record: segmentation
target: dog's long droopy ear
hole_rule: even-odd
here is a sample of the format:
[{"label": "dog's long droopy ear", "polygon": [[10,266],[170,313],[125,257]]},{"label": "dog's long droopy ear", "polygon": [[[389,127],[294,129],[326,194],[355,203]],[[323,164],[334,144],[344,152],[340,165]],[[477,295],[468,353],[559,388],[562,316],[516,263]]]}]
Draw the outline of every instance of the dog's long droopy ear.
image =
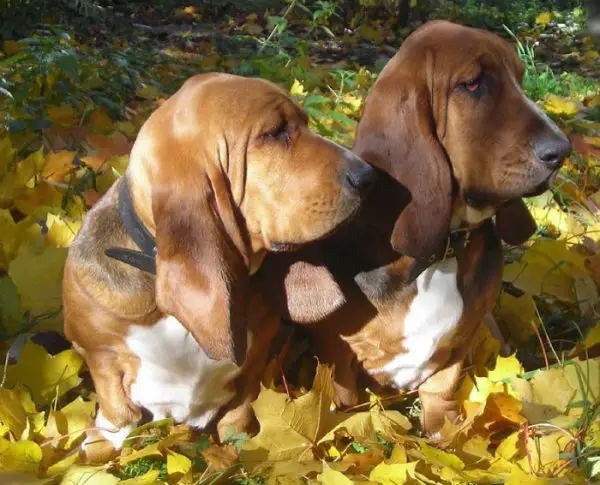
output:
[{"label": "dog's long droopy ear", "polygon": [[516,199],[505,204],[497,211],[495,222],[498,233],[502,240],[511,245],[518,245],[528,240],[537,231],[537,225],[522,199]]},{"label": "dog's long droopy ear", "polygon": [[[236,219],[228,197],[229,191],[225,182],[216,187],[209,174],[182,173],[177,177],[165,175],[164,182],[152,190],[152,210],[155,223],[158,252],[157,259],[156,294],[159,309],[179,320],[200,344],[211,359],[228,360],[241,364],[246,350],[246,307],[248,272],[243,256],[233,240],[230,229],[236,220],[224,220],[223,211],[228,219]],[[219,181],[223,176],[217,175]]]},{"label": "dog's long droopy ear", "polygon": [[393,229],[391,245],[397,251],[417,259],[429,257],[441,247],[447,236],[450,224],[452,205],[452,186],[450,166],[443,149],[437,138],[436,125],[433,115],[432,92],[425,74],[421,75],[416,72],[399,72],[399,63],[392,60],[382,73],[367,100],[364,114],[359,125],[353,151],[370,163],[385,171],[410,191],[411,200],[399,216]]}]

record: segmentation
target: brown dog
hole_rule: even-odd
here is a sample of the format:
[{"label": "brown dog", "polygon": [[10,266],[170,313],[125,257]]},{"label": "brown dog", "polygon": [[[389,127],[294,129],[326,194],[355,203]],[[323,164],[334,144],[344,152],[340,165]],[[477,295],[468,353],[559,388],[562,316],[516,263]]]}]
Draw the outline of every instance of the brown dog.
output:
[{"label": "brown dog", "polygon": [[[553,122],[525,95],[520,85],[524,70],[510,45],[496,35],[442,21],[428,23],[411,35],[381,73],[368,97],[353,151],[383,171],[357,217],[343,230],[328,240],[304,249],[298,254],[270,258],[262,269],[282,309],[292,321],[312,326],[320,359],[334,364],[338,405],[355,405],[357,400],[357,372],[360,368],[379,383],[400,388],[420,389],[423,425],[427,432],[436,432],[443,424],[445,416],[456,417],[457,406],[453,396],[472,337],[483,318],[492,308],[499,293],[503,265],[500,237],[512,244],[523,242],[535,231],[535,224],[519,197],[536,194],[546,190],[570,150],[570,143]],[[285,279],[284,291],[278,290],[278,283]]]},{"label": "brown dog", "polygon": [[70,250],[64,275],[64,303],[65,333],[88,363],[99,399],[98,426],[121,431],[105,435],[117,448],[141,416],[140,407],[148,409],[156,419],[167,417],[203,428],[234,395],[234,381],[246,356],[250,274],[258,268],[266,251],[283,250],[326,236],[356,211],[366,190],[374,180],[375,170],[350,152],[309,131],[305,114],[284,91],[265,81],[222,74],[206,74],[189,79],[178,92],[155,111],[142,128],[135,143],[126,176],[117,182],[89,213]]}]

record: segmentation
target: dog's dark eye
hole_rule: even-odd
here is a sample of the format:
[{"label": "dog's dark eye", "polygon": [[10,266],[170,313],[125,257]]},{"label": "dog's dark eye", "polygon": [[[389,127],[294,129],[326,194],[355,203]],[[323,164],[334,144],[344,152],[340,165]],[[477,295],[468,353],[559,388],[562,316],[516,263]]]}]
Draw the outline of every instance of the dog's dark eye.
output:
[{"label": "dog's dark eye", "polygon": [[267,132],[263,134],[263,138],[269,140],[273,140],[285,142],[288,145],[290,141],[290,136],[289,127],[287,122],[283,122],[273,130]]},{"label": "dog's dark eye", "polygon": [[462,83],[461,84],[468,92],[473,93],[478,93],[479,89],[480,89],[483,76],[483,74],[481,74],[476,77],[472,79]]}]

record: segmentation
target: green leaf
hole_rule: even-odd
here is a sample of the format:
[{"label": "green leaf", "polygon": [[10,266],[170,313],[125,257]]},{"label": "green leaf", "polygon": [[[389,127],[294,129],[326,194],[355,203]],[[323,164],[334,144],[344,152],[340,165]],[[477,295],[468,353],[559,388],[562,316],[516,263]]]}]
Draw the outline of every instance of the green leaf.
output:
[{"label": "green leaf", "polygon": [[333,111],[328,115],[334,120],[338,122],[349,126],[352,127],[356,126],[357,122],[341,112]]},{"label": "green leaf", "polygon": [[304,101],[303,106],[306,108],[313,105],[319,105],[327,103],[331,100],[325,96],[321,95],[309,95]]},{"label": "green leaf", "polygon": [[17,288],[11,278],[6,276],[0,278],[0,326],[5,333],[11,336],[17,333],[22,323],[22,314],[20,310],[20,300]]}]

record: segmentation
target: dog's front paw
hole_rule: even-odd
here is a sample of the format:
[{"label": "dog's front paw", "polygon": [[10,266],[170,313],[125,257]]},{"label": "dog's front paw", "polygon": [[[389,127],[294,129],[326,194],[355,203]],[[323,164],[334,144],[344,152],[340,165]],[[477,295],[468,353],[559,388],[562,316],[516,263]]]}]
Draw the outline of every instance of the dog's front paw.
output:
[{"label": "dog's front paw", "polygon": [[104,463],[117,453],[121,448],[127,437],[135,427],[135,424],[128,425],[118,428],[109,421],[99,409],[95,422],[96,429],[88,432],[86,438],[81,445],[82,454],[86,462],[91,463]]}]

